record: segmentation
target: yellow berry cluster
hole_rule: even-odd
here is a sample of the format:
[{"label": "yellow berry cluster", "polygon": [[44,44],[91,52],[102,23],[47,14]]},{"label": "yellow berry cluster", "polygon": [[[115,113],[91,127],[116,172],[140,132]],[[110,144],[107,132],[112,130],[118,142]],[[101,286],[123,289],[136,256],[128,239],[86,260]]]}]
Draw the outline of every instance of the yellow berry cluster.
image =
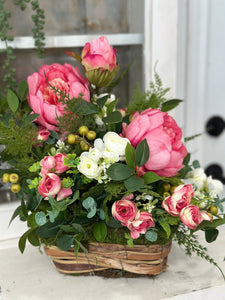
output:
[{"label": "yellow berry cluster", "polygon": [[79,135],[71,134],[69,134],[67,140],[69,144],[80,144],[80,146],[83,151],[88,151],[91,146],[91,145],[85,138],[85,137],[90,141],[94,140],[96,137],[96,132],[88,129],[88,127],[83,125],[84,126],[79,127],[78,131]]},{"label": "yellow berry cluster", "polygon": [[4,173],[2,179],[2,180],[4,183],[8,183],[8,182],[12,183],[11,187],[11,191],[14,193],[18,193],[19,192],[21,188],[20,184],[18,184],[19,179],[19,175],[15,173],[7,174],[9,173]]}]

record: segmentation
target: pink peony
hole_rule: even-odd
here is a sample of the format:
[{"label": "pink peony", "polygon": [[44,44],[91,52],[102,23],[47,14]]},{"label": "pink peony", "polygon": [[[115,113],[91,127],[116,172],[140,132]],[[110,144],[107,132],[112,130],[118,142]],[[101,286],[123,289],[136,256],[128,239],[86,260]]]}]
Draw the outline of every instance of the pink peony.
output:
[{"label": "pink peony", "polygon": [[173,216],[179,216],[181,210],[185,207],[189,205],[193,196],[193,188],[191,184],[187,184],[189,185],[181,185],[175,188],[173,194],[165,199],[162,203],[162,207],[170,214]]},{"label": "pink peony", "polygon": [[91,40],[91,43],[86,43],[82,51],[81,56],[81,62],[85,70],[85,74],[87,78],[90,82],[98,87],[103,87],[108,85],[116,76],[119,69],[117,65],[116,55],[116,51],[108,42],[107,38],[102,36],[101,38]]},{"label": "pink peony", "polygon": [[128,126],[123,125],[123,136],[129,139],[133,147],[136,147],[139,142],[146,139],[150,150],[150,155],[149,159],[145,165],[139,169],[139,176],[149,171],[152,171],[161,176],[171,177],[177,175],[178,171],[183,167],[183,160],[187,154],[187,149],[181,141],[182,135],[182,131],[173,118],[166,113],[161,111],[158,109],[152,109],[150,108],[140,113],[135,113],[131,122]]},{"label": "pink peony", "polygon": [[56,200],[59,201],[63,199],[64,199],[72,194],[72,190],[71,189],[61,188],[59,192],[58,191]]},{"label": "pink peony", "polygon": [[60,191],[61,187],[61,182],[59,177],[55,174],[51,173],[47,173],[47,174],[43,176],[39,184],[38,190],[41,196],[46,197],[50,197],[48,196],[55,197],[58,192]]},{"label": "pink peony", "polygon": [[198,207],[194,205],[190,205],[183,208],[180,213],[180,218],[183,223],[188,227],[191,229],[194,229],[204,220],[212,221],[212,218],[205,212],[200,212],[199,207]]},{"label": "pink peony", "polygon": [[[34,113],[40,114],[36,120],[36,122],[45,127],[49,130],[57,130],[57,117],[62,116],[63,112],[63,106],[60,100],[60,96],[49,86],[51,85],[63,92],[69,94],[70,98],[77,97],[82,93],[83,95],[83,99],[89,102],[90,100],[90,95],[88,87],[88,83],[87,79],[83,78],[80,73],[78,69],[68,64],[63,65],[55,63],[49,66],[44,64],[40,69],[38,73],[36,72],[29,76],[27,81],[29,87],[28,102]],[[48,83],[46,80],[47,77]]]},{"label": "pink peony", "polygon": [[69,169],[69,167],[64,165],[64,158],[68,158],[66,154],[60,153],[59,153],[54,156],[54,157],[56,164],[55,169],[55,173],[62,173]]},{"label": "pink peony", "polygon": [[135,239],[139,238],[140,234],[145,234],[147,230],[147,228],[156,226],[155,225],[155,224],[151,214],[148,212],[142,212],[138,211],[133,221],[129,221],[127,222],[127,226],[130,230],[131,236],[134,240]]},{"label": "pink peony", "polygon": [[137,208],[134,202],[130,200],[134,197],[133,196],[131,193],[131,195],[123,197],[122,199],[114,202],[112,208],[112,213],[113,217],[121,222],[123,226],[127,226],[126,225],[128,221],[132,221],[135,217],[137,212]]},{"label": "pink peony", "polygon": [[111,45],[110,46],[106,37],[103,36],[97,39],[92,39],[91,43],[86,43],[81,53],[82,63],[85,69],[85,71],[89,71],[95,69],[99,69],[99,68],[111,71],[117,66],[116,55],[116,49],[114,49]]}]

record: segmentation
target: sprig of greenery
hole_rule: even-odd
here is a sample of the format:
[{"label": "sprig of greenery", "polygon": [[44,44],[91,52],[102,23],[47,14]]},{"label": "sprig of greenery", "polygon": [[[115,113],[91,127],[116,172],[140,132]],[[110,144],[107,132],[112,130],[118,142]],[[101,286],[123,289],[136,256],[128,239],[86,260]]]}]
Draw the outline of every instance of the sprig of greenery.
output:
[{"label": "sprig of greenery", "polygon": [[183,245],[185,248],[185,253],[190,256],[194,254],[194,253],[204,259],[218,268],[222,275],[225,281],[225,276],[222,270],[215,261],[212,257],[211,258],[207,252],[207,249],[199,243],[196,236],[194,235],[190,236],[188,231],[186,227],[182,224],[179,227],[178,231],[175,233],[174,240],[177,241],[178,245]]}]

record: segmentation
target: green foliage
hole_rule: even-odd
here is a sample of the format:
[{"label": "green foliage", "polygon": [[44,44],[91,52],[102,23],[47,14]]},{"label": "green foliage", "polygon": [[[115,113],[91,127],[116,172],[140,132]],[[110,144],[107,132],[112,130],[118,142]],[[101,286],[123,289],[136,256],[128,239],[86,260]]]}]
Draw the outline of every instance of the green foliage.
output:
[{"label": "green foliage", "polygon": [[[16,68],[12,67],[12,63],[16,58],[13,52],[13,48],[9,44],[9,42],[13,41],[15,38],[7,33],[13,28],[10,24],[11,12],[5,8],[5,0],[0,0],[0,21],[1,19],[0,26],[0,38],[5,44],[5,49],[0,50],[5,56],[5,60],[3,64],[2,69],[6,71],[3,77],[3,84],[5,88],[4,91],[6,93],[8,89],[12,89],[17,86],[16,79]],[[44,54],[44,44],[45,46],[44,39],[45,39],[44,28],[45,20],[44,11],[40,8],[38,0],[13,0],[14,4],[19,7],[23,12],[30,2],[32,9],[34,13],[32,16],[32,20],[34,24],[34,28],[32,30],[34,40],[37,51],[38,56],[43,58]]]},{"label": "green foliage", "polygon": [[166,100],[165,95],[169,92],[170,88],[164,88],[162,82],[162,81],[157,72],[155,72],[154,76],[154,80],[150,84],[149,90],[143,94],[139,87],[137,87],[133,94],[133,101],[132,103],[128,105],[128,113],[130,114],[137,111],[140,112],[151,107],[152,108],[159,108],[163,111],[168,111],[176,107],[181,101],[182,100],[177,99]]},{"label": "green foliage", "polygon": [[225,277],[222,270],[214,260],[214,259],[209,256],[207,252],[207,249],[201,245],[199,243],[195,235],[190,236],[185,226],[181,225],[179,228],[179,229],[175,234],[175,240],[177,241],[178,245],[181,245],[185,247],[185,253],[188,255],[193,255],[194,253],[196,254],[210,263],[217,267],[221,273],[225,281]]},{"label": "green foliage", "polygon": [[93,232],[95,239],[99,242],[103,242],[107,234],[107,228],[105,222],[101,221],[96,223],[95,223],[94,227]]}]

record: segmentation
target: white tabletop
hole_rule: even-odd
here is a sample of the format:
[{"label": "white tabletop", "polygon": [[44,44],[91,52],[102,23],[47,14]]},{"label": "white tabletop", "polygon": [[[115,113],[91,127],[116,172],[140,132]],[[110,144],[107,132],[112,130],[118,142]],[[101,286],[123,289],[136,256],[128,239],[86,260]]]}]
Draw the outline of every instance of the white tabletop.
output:
[{"label": "white tabletop", "polygon": [[[59,273],[46,255],[40,253],[38,249],[28,245],[23,255],[16,247],[0,250],[0,285],[1,287],[0,300],[47,300],[51,299],[58,300],[95,300],[99,299],[112,300],[153,300],[164,299],[185,300],[189,299],[194,300],[212,300],[212,297],[216,295],[216,300],[225,300],[225,283],[219,271],[213,266],[204,260],[195,256],[191,258],[187,257],[182,249],[174,243],[169,257],[167,270],[158,276],[151,278],[134,278],[106,279],[95,276],[76,276],[64,275]],[[207,244],[208,252],[218,263],[225,273],[225,264],[224,260],[225,252],[225,230],[222,230],[216,242],[211,244]]]}]

